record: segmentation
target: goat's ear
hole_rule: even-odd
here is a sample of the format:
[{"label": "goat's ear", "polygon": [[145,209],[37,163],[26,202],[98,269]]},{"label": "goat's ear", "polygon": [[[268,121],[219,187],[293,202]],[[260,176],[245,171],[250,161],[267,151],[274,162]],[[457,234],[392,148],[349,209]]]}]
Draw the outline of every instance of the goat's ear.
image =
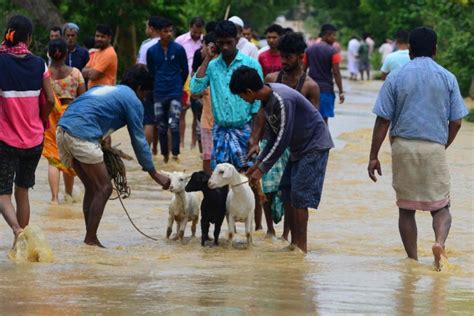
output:
[{"label": "goat's ear", "polygon": [[184,176],[185,182],[187,182],[191,179],[192,175],[190,174],[185,174]]},{"label": "goat's ear", "polygon": [[232,171],[233,171],[231,167],[230,166],[226,166],[228,167],[224,168],[223,178],[230,178],[232,175]]}]

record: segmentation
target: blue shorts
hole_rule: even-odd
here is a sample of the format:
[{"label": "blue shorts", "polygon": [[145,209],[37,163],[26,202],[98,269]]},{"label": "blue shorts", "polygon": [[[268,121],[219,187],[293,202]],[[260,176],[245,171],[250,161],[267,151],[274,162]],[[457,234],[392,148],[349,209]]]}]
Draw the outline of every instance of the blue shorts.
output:
[{"label": "blue shorts", "polygon": [[320,92],[320,109],[321,116],[325,119],[330,117],[334,117],[335,96],[335,92]]},{"label": "blue shorts", "polygon": [[153,91],[151,91],[151,92],[147,94],[144,101],[143,102],[144,110],[144,114],[143,125],[155,125],[157,124],[155,115],[154,110],[154,102]]},{"label": "blue shorts", "polygon": [[315,150],[306,154],[298,161],[293,161],[289,160],[287,164],[280,183],[280,189],[282,192],[282,201],[291,203],[294,208],[312,208],[317,209],[320,203],[329,153],[329,149],[322,151]]}]

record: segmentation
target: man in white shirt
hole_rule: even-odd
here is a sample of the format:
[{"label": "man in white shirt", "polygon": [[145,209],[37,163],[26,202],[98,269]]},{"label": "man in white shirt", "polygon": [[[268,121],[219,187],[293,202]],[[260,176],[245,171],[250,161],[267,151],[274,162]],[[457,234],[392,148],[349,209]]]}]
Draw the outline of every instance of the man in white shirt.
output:
[{"label": "man in white shirt", "polygon": [[237,49],[243,54],[251,57],[257,60],[258,58],[258,49],[255,45],[251,43],[242,35],[244,24],[243,20],[239,17],[238,16],[234,16],[228,19],[228,20],[232,22],[236,25],[238,33],[238,38]]},{"label": "man in white shirt", "polygon": [[393,52],[393,42],[391,39],[387,38],[385,41],[385,43],[380,46],[378,51],[381,55],[382,59],[382,63],[384,62],[386,57],[391,53]]},{"label": "man in white shirt", "polygon": [[136,64],[142,64],[147,65],[146,58],[146,54],[149,48],[159,42],[160,34],[158,29],[158,25],[159,17],[157,16],[151,16],[148,20],[146,26],[145,32],[149,39],[144,40],[141,44],[137,58]]},{"label": "man in white shirt", "polygon": [[[157,155],[158,132],[154,110],[153,95],[152,91],[148,94],[147,94],[144,100],[144,118],[143,122],[146,139],[149,145],[151,146],[153,155]],[[148,49],[154,45],[157,44],[160,38],[159,26],[160,18],[157,16],[150,16],[147,23],[145,32],[149,39],[144,40],[141,45],[139,51],[136,62],[136,64],[142,64],[147,65],[147,59],[146,61],[147,53]]]}]

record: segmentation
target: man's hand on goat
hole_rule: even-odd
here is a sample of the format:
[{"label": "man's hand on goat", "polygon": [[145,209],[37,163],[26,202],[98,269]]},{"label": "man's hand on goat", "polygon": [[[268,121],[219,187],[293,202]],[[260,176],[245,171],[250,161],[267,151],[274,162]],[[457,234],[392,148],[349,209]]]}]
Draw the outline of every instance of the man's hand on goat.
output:
[{"label": "man's hand on goat", "polygon": [[259,146],[258,141],[254,140],[253,137],[250,137],[248,141],[248,150],[247,159],[253,160],[255,155],[256,156],[258,155],[260,151],[260,147]]},{"label": "man's hand on goat", "polygon": [[247,171],[247,175],[249,179],[249,183],[252,184],[256,184],[263,176],[263,175],[262,171],[258,168],[259,164],[259,162],[258,162]]}]

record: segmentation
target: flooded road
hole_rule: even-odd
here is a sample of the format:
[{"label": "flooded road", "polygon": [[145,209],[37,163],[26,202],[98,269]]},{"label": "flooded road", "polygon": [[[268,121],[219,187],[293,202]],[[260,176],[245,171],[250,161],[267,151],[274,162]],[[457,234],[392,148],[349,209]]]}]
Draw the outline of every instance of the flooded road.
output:
[{"label": "flooded road", "polygon": [[[38,315],[75,314],[274,315],[352,314],[417,315],[472,314],[474,310],[474,187],[474,124],[464,123],[458,138],[448,152],[452,184],[452,205],[453,225],[447,243],[449,264],[444,272],[432,272],[431,246],[434,238],[429,213],[417,213],[420,259],[418,263],[406,259],[397,228],[398,215],[391,183],[390,148],[386,142],[380,153],[383,175],[376,185],[369,180],[366,169],[374,117],[369,113],[381,83],[345,82],[347,103],[337,107],[336,118],[329,121],[337,148],[331,151],[322,202],[318,211],[311,210],[308,231],[308,255],[280,251],[287,243],[266,239],[263,231],[255,232],[253,249],[245,250],[221,247],[202,249],[198,238],[190,239],[189,225],[185,233],[188,242],[184,245],[165,239],[168,209],[171,193],[162,191],[134,161],[126,163],[132,196],[124,202],[136,224],[148,234],[160,239],[156,242],[145,239],[133,229],[118,201],[108,201],[98,235],[107,249],[85,246],[82,242],[85,232],[81,203],[52,206],[47,181],[47,161],[42,159],[37,171],[37,185],[30,195],[32,210],[31,223],[41,227],[46,235],[54,253],[54,263],[16,264],[6,257],[13,237],[4,220],[0,221],[0,314],[34,314]],[[160,157],[155,160],[158,169],[195,171],[202,165],[197,151],[190,152],[188,143],[179,164],[162,165]],[[113,143],[121,143],[120,149],[133,154],[125,129],[113,134]],[[244,241],[243,224],[238,224],[237,240]],[[225,238],[227,230],[225,224],[220,238]],[[279,235],[282,230],[281,222],[276,228]]]}]

